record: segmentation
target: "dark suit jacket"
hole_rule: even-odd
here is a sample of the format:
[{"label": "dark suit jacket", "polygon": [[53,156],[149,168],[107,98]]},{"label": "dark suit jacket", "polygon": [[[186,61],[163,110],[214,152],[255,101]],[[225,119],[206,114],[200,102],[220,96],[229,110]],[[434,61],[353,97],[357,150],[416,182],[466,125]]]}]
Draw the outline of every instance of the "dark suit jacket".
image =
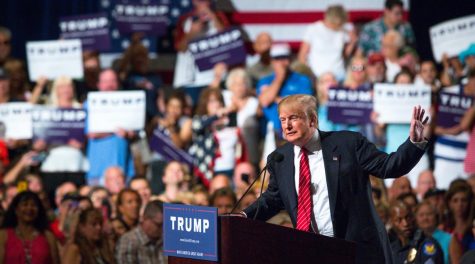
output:
[{"label": "dark suit jacket", "polygon": [[[385,228],[374,208],[369,180],[369,174],[382,178],[395,178],[407,174],[417,163],[425,152],[407,140],[398,149],[395,153],[387,154],[379,150],[359,133],[346,131],[334,132],[327,132],[319,131],[322,149],[330,206],[331,215],[335,237],[356,242],[357,246],[356,258],[358,263],[392,263],[391,249]],[[267,190],[259,200],[244,210],[249,218],[254,217],[259,202],[260,208],[256,218],[262,220],[268,219],[283,209],[288,212],[295,227],[296,224],[297,206],[297,194],[295,189],[294,170],[294,153],[292,144],[288,143],[274,151],[284,155],[284,160],[277,162],[268,157],[268,169],[270,173],[270,182]]]}]

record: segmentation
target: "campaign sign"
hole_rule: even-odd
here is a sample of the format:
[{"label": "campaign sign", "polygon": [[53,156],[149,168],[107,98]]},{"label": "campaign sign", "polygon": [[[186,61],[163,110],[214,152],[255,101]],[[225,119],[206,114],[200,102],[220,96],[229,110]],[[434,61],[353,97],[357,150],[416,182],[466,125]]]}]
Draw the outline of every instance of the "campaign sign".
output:
[{"label": "campaign sign", "polygon": [[28,103],[5,103],[0,105],[0,120],[4,125],[6,130],[5,133],[5,139],[32,139],[32,120],[31,115],[32,105]]},{"label": "campaign sign", "polygon": [[158,128],[154,130],[149,144],[151,149],[155,151],[165,158],[168,161],[178,161],[184,163],[190,167],[194,166],[193,165],[193,157],[186,152],[176,147],[173,143],[170,138],[163,129]]},{"label": "campaign sign", "polygon": [[152,35],[161,36],[165,35],[169,21],[168,17],[169,9],[169,5],[168,1],[161,0],[163,1],[153,1],[149,4],[133,3],[129,3],[126,1],[118,1],[115,6],[112,14],[116,21],[116,25],[121,34],[125,34],[137,32],[142,32],[148,35]]},{"label": "campaign sign", "polygon": [[140,130],[144,128],[145,122],[145,91],[113,91],[111,92],[92,92],[88,93],[87,106],[87,120],[88,132],[91,133],[115,132],[119,129],[132,130]]},{"label": "campaign sign", "polygon": [[45,140],[49,144],[67,144],[72,139],[73,139],[79,142],[83,142],[85,138],[84,132],[86,116],[85,110],[81,109],[67,109],[39,106],[32,109],[33,134],[33,138]]},{"label": "campaign sign", "polygon": [[196,39],[192,41],[188,44],[188,48],[194,57],[195,63],[201,71],[212,69],[216,63],[223,62],[230,66],[244,63],[246,59],[246,52],[242,36],[242,32],[237,28],[231,28],[231,29],[212,35]]},{"label": "campaign sign", "polygon": [[110,22],[106,13],[98,13],[96,14],[90,14],[64,17],[60,18],[59,26],[60,28],[60,38],[65,39],[80,39],[81,41],[83,50],[109,51],[111,45],[111,41],[109,31]]},{"label": "campaign sign", "polygon": [[438,127],[439,126],[448,128],[459,124],[465,113],[474,103],[474,97],[444,92],[440,92],[438,99],[437,120],[436,122]]},{"label": "campaign sign", "polygon": [[30,80],[36,80],[43,75],[49,79],[55,79],[60,76],[67,76],[73,78],[79,79],[83,78],[83,67],[81,41],[77,39],[75,40],[43,41],[37,41],[27,42],[26,47],[28,69]]},{"label": "campaign sign", "polygon": [[430,36],[434,58],[439,62],[442,60],[442,56],[445,52],[450,57],[456,56],[460,53],[468,48],[470,44],[475,43],[475,15],[471,15],[460,18],[450,20],[435,25],[430,28]]},{"label": "campaign sign", "polygon": [[335,123],[350,124],[366,124],[371,122],[370,117],[373,108],[372,95],[371,90],[364,90],[362,89],[352,90],[342,87],[336,87],[331,89],[327,92],[329,97],[328,104],[328,119]]},{"label": "campaign sign", "polygon": [[431,103],[431,88],[426,85],[400,84],[375,84],[373,98],[374,111],[378,114],[378,122],[385,123],[410,123],[412,116],[414,107],[420,105],[428,113]]},{"label": "campaign sign", "polygon": [[217,234],[218,230],[217,213],[217,208],[213,207],[193,206],[188,205],[170,204],[165,203],[164,208],[163,233],[164,237],[164,245],[163,250],[165,255],[170,256],[212,261],[218,261],[218,243]]}]

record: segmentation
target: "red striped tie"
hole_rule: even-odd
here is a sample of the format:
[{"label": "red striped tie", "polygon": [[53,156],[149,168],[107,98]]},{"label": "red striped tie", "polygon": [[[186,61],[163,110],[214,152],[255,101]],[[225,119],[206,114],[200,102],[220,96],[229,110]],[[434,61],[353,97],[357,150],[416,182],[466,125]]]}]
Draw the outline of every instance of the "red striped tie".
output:
[{"label": "red striped tie", "polygon": [[297,229],[300,230],[309,232],[310,230],[312,203],[310,187],[311,177],[308,158],[307,151],[304,147],[301,150],[300,166],[299,181],[298,206],[297,217]]}]

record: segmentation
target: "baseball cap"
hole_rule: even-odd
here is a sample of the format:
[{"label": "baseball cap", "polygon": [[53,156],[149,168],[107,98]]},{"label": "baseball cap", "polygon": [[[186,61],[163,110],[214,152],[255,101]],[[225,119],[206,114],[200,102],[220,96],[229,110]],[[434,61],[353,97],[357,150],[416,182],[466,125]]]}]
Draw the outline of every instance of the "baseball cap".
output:
[{"label": "baseball cap", "polygon": [[291,55],[290,46],[286,43],[276,43],[271,46],[270,53],[271,58],[283,58],[288,57]]},{"label": "baseball cap", "polygon": [[424,195],[424,199],[426,199],[430,197],[441,195],[443,195],[447,192],[446,191],[441,189],[438,189],[434,188],[436,189],[431,189],[427,191]]},{"label": "baseball cap", "polygon": [[373,65],[380,62],[384,63],[385,61],[385,60],[384,56],[380,53],[371,53],[368,57],[368,63],[369,65]]}]

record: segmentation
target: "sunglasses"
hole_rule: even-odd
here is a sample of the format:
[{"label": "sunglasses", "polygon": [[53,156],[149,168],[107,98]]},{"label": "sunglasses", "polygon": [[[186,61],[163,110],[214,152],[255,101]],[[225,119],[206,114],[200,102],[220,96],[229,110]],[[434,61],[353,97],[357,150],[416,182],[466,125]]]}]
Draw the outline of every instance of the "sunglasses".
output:
[{"label": "sunglasses", "polygon": [[365,66],[363,65],[351,65],[351,71],[356,72],[361,72],[365,70]]}]

